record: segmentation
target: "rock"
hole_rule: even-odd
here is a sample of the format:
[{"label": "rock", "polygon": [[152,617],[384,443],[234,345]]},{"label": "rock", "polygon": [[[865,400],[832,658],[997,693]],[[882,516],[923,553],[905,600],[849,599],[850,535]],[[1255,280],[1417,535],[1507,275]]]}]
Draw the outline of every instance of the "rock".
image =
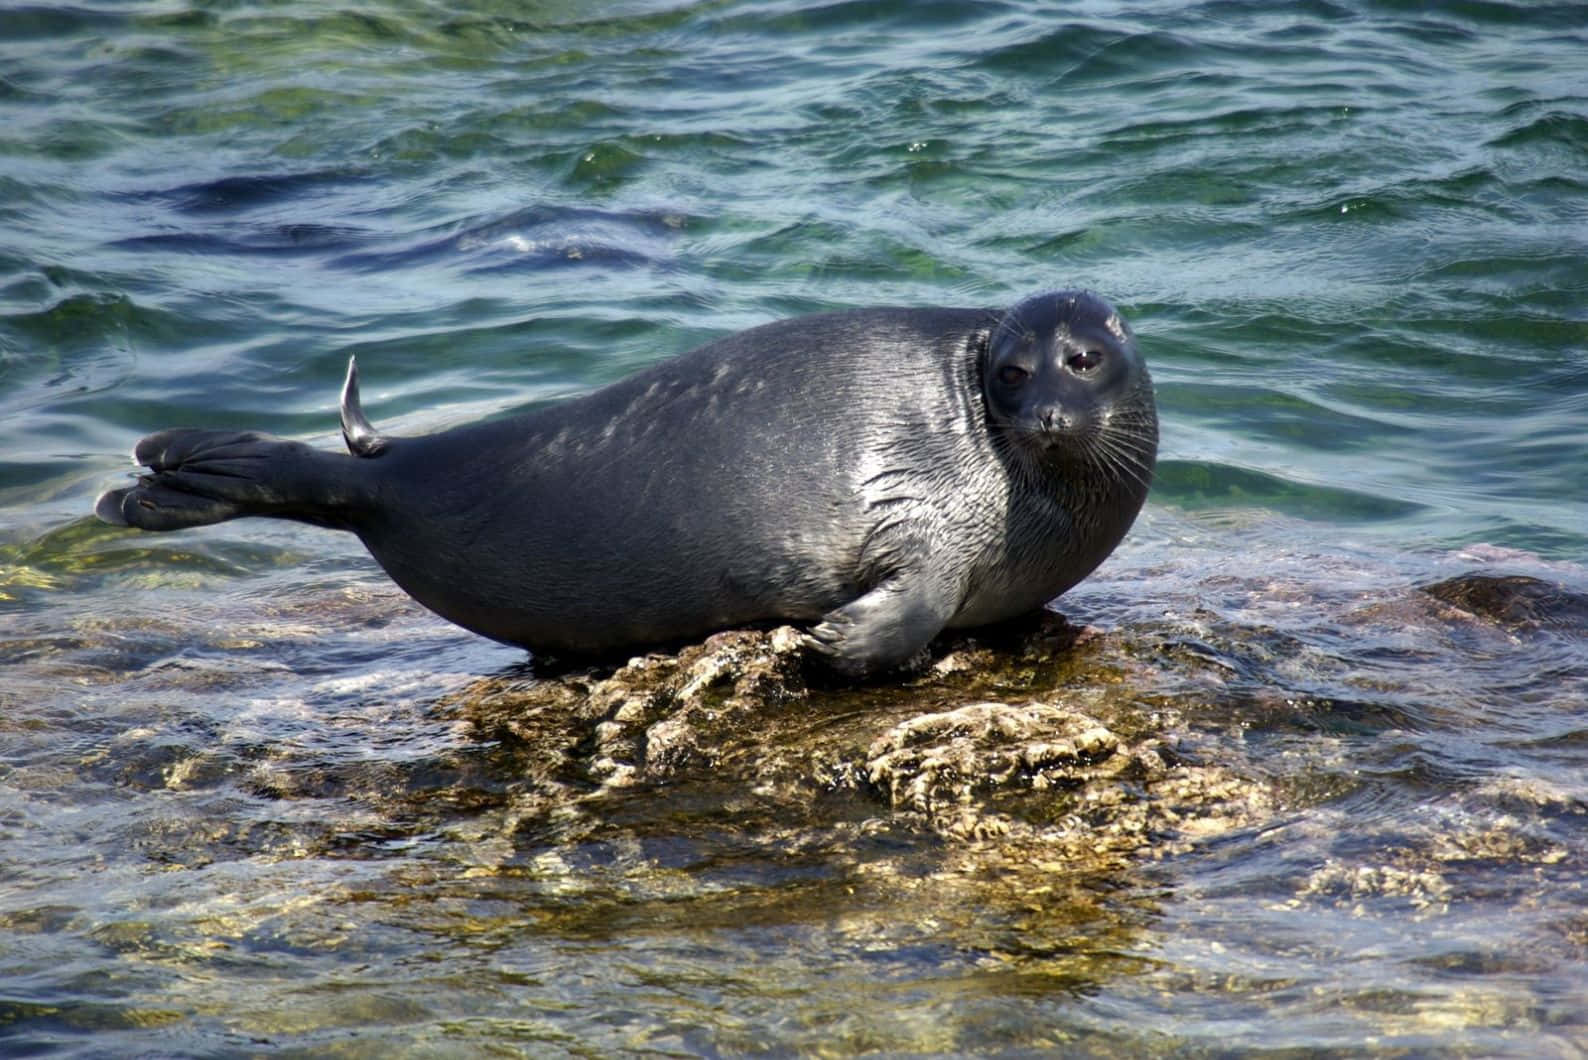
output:
[{"label": "rock", "polygon": [[611,669],[589,668],[544,678],[480,681],[449,707],[479,730],[513,742],[526,761],[526,780],[549,800],[561,799],[596,815],[594,799],[648,786],[734,788],[785,829],[803,830],[801,843],[859,820],[929,832],[965,846],[960,872],[990,865],[1064,864],[1078,870],[1116,867],[1132,855],[1157,856],[1230,829],[1249,826],[1273,811],[1275,801],[1265,784],[1177,753],[1187,737],[1175,711],[1144,703],[1163,677],[1136,661],[1144,646],[1048,617],[944,640],[915,678],[836,686],[820,667],[808,666],[795,629],[724,632],[672,655],[651,653]]}]

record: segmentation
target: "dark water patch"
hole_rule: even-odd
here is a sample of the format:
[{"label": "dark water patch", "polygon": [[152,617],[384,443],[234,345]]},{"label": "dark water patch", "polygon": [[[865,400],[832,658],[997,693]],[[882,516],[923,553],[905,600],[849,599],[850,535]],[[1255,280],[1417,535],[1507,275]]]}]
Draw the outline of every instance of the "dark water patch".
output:
[{"label": "dark water patch", "polygon": [[42,307],[70,293],[95,290],[104,286],[102,278],[93,273],[61,263],[44,264],[37,261],[5,255],[0,251],[0,267],[7,275],[4,288],[0,288],[0,295],[19,309],[24,306]]},{"label": "dark water patch", "polygon": [[[474,136],[488,133],[498,141],[513,145],[514,150],[526,149],[534,154],[525,161],[542,163],[548,158],[561,160],[576,136],[588,137],[590,131],[599,129],[622,130],[627,128],[628,111],[620,102],[597,98],[552,97],[545,99],[523,100],[512,97],[506,106],[472,109],[457,124]],[[461,132],[458,128],[424,126],[404,130],[371,146],[370,151],[376,154],[388,154],[388,145],[412,142],[421,145],[434,145],[435,154]]]},{"label": "dark water patch", "polygon": [[62,37],[83,33],[116,31],[124,29],[128,23],[128,16],[100,7],[21,4],[0,9],[0,39],[17,42]]},{"label": "dark water patch", "polygon": [[[610,382],[656,359],[645,340],[656,335],[655,323],[643,317],[620,316],[604,322],[584,324],[575,341],[552,341],[562,333],[555,318],[504,319],[478,324],[460,323],[452,329],[344,344],[326,361],[327,373],[340,371],[349,356],[357,356],[366,385],[366,410],[374,417],[422,414],[438,402],[479,401],[489,404],[489,411],[527,408],[545,401],[560,400],[591,387]],[[434,372],[444,365],[454,365],[455,376],[439,389],[431,388],[419,395],[403,390],[389,398],[381,395],[382,381],[399,376],[417,362]],[[296,421],[303,430],[323,429],[334,408],[307,412]],[[616,358],[614,350],[637,348],[642,352],[629,361]],[[468,336],[471,353],[459,356],[458,336]],[[525,350],[534,351],[534,364],[525,374]],[[335,396],[334,375],[327,378],[326,398]]]},{"label": "dark water patch", "polygon": [[1401,499],[1328,486],[1290,481],[1269,472],[1202,461],[1168,460],[1159,462],[1153,488],[1162,499],[1189,510],[1262,507],[1301,519],[1329,518],[1368,522],[1406,518],[1422,510],[1422,505]]},{"label": "dark water patch", "polygon": [[[1486,143],[1511,178],[1518,182],[1538,181],[1550,177],[1578,180],[1588,162],[1588,105],[1588,93],[1574,102],[1577,109],[1569,112],[1552,108]],[[1588,48],[1588,36],[1581,45]]]},{"label": "dark water patch", "polygon": [[[495,17],[474,17],[454,15],[434,23],[433,31],[438,39],[452,45],[462,46],[476,55],[524,48],[526,40],[534,41],[537,36],[526,22],[505,16]],[[589,54],[582,52],[565,53],[560,63],[552,56],[555,65],[569,65],[588,60]]]},{"label": "dark water patch", "polygon": [[1588,116],[1579,113],[1551,110],[1487,142],[1486,146],[1501,148],[1517,148],[1543,144],[1571,148],[1581,157],[1588,157]]},{"label": "dark water patch", "polygon": [[[419,167],[432,166],[445,161],[461,161],[495,153],[510,147],[510,141],[504,138],[506,133],[522,122],[505,121],[498,115],[493,120],[491,129],[475,128],[465,131],[449,127],[441,128],[430,126],[403,129],[395,132],[382,130],[382,136],[367,147],[366,154],[386,166],[395,163]],[[541,146],[532,164],[545,168],[557,155]]]},{"label": "dark water patch", "polygon": [[1396,22],[1387,21],[1377,28],[1387,35],[1399,36],[1409,47],[1423,48],[1436,47],[1451,49],[1463,49],[1483,42],[1485,37],[1481,27],[1466,25],[1440,16],[1442,12],[1432,16]]},{"label": "dark water patch", "polygon": [[[51,199],[33,182],[25,182],[9,175],[0,174],[0,217],[9,220],[19,220],[28,217],[31,209]],[[10,267],[28,264],[25,259],[15,256],[0,247],[0,258]]]},{"label": "dark water patch", "polygon": [[1580,105],[1585,98],[1579,95],[1542,96],[1534,92],[1510,101],[1497,115],[1513,122],[1512,131],[1519,127],[1514,124],[1522,119],[1560,115],[1575,116],[1571,108]]},{"label": "dark water patch", "polygon": [[1174,118],[1159,118],[1122,125],[1109,130],[1098,144],[1103,150],[1135,155],[1162,148],[1202,145],[1215,133],[1221,142],[1230,137],[1270,137],[1298,133],[1313,133],[1361,120],[1365,115],[1361,109],[1353,107],[1350,118],[1337,106],[1297,105],[1286,107],[1232,107],[1213,114],[1202,113]]},{"label": "dark water patch", "polygon": [[949,0],[929,0],[919,3],[901,4],[894,0],[828,0],[781,12],[773,11],[769,16],[713,12],[703,29],[707,32],[734,32],[758,36],[769,32],[793,38],[808,37],[819,43],[819,49],[843,53],[863,47],[855,38],[833,39],[834,34],[860,31],[869,38],[883,32],[898,34],[907,30],[912,37],[920,28],[950,32],[957,28],[979,25],[998,15],[1008,16],[1017,9],[1013,4],[998,2],[977,6]]},{"label": "dark water patch", "polygon": [[300,200],[328,189],[339,190],[356,186],[369,180],[371,176],[365,171],[349,169],[332,169],[295,172],[236,175],[163,189],[135,193],[128,197],[136,201],[161,203],[187,215],[237,214],[268,207],[275,207],[286,201]]},{"label": "dark water patch", "polygon": [[273,226],[251,226],[225,234],[206,232],[162,233],[128,237],[114,241],[111,245],[132,250],[170,251],[178,253],[218,256],[298,256],[316,258],[330,251],[345,251],[350,247],[367,243],[371,237],[369,230],[351,227],[305,223]]},{"label": "dark water patch", "polygon": [[[22,158],[48,166],[53,164],[84,165],[97,162],[116,153],[126,145],[127,129],[112,127],[101,121],[61,119],[48,122],[47,127],[35,131],[23,138],[9,138],[0,133],[0,149],[6,157]],[[13,126],[7,132],[22,131]]]},{"label": "dark water patch", "polygon": [[1352,189],[1332,192],[1323,199],[1300,203],[1275,215],[1275,220],[1291,224],[1328,223],[1356,226],[1384,226],[1395,229],[1447,226],[1454,230],[1470,230],[1476,226],[1531,222],[1532,214],[1517,202],[1513,190],[1503,176],[1491,167],[1477,167],[1449,176],[1379,185],[1370,190]]},{"label": "dark water patch", "polygon": [[[1480,313],[1472,298],[1465,305],[1444,307],[1408,306],[1396,310],[1395,319],[1374,319],[1335,337],[1328,345],[1331,352],[1367,368],[1369,373],[1334,379],[1329,389],[1343,397],[1390,409],[1401,405],[1415,412],[1416,404],[1448,420],[1465,410],[1469,417],[1530,397],[1540,373],[1572,372],[1569,362],[1558,367],[1540,361],[1540,352],[1553,361],[1563,350],[1588,334],[1588,325],[1556,319],[1530,319],[1514,312],[1500,318]],[[1442,309],[1437,316],[1423,316],[1431,309]]]},{"label": "dark water patch", "polygon": [[282,34],[311,34],[316,37],[322,47],[353,46],[389,46],[410,39],[413,35],[409,30],[416,25],[408,20],[395,17],[385,17],[372,11],[352,10],[295,14],[273,29]]},{"label": "dark water patch", "polygon": [[[782,283],[799,285],[829,282],[875,285],[931,279],[953,284],[969,276],[965,266],[946,259],[925,245],[919,233],[903,230],[894,235],[891,225],[884,225],[862,234],[835,217],[814,216],[767,229],[748,233],[737,241],[736,264],[722,266],[717,276],[724,285],[751,274],[777,276]],[[789,314],[815,312],[835,306],[787,297],[782,302],[783,311]],[[864,253],[863,246],[873,240],[888,247],[888,254],[881,260]],[[1022,283],[1020,291],[1029,291],[1029,283]]]},{"label": "dark water patch", "polygon": [[0,406],[14,410],[110,387],[130,369],[133,345],[139,338],[162,327],[165,315],[138,304],[122,293],[76,291],[59,297],[45,308],[0,316],[0,382],[7,384]]},{"label": "dark water patch", "polygon": [[[1247,380],[1277,360],[1306,361],[1341,340],[1341,311],[1333,311],[1326,303],[1314,302],[1305,307],[1283,305],[1280,300],[1230,302],[1210,299],[1175,303],[1147,303],[1138,307],[1149,350],[1166,341],[1165,373],[1183,373],[1189,360],[1192,380],[1205,371],[1231,372]],[[1258,341],[1250,345],[1237,341],[1237,334],[1257,334]],[[1155,377],[1160,362],[1154,361]],[[1171,322],[1167,329],[1159,320]]]},{"label": "dark water patch", "polygon": [[[1108,46],[1129,37],[1129,32],[1120,28],[1075,21],[1055,27],[1043,27],[1022,23],[1013,23],[1015,43],[1000,45],[977,56],[973,63],[974,68],[999,76],[1034,77],[1055,81],[1062,73],[1090,60]],[[1150,71],[1154,67],[1148,62],[1141,69]],[[1021,31],[1036,29],[1036,35]],[[1165,33],[1165,39],[1175,39]]]},{"label": "dark water patch", "polygon": [[179,31],[189,31],[212,30],[220,24],[220,16],[214,12],[200,9],[187,9],[142,11],[137,15],[138,26],[153,32],[170,30]]},{"label": "dark water patch", "polygon": [[1407,278],[1437,285],[1447,285],[1498,299],[1517,299],[1552,290],[1581,290],[1584,282],[1580,272],[1581,256],[1570,251],[1557,251],[1536,247],[1521,253],[1490,253],[1479,256],[1457,252]]},{"label": "dark water patch", "polygon": [[691,221],[687,215],[657,211],[613,212],[584,208],[531,206],[502,218],[478,223],[401,248],[342,255],[330,260],[334,266],[367,271],[402,265],[440,263],[458,266],[469,272],[535,269],[585,263],[607,267],[633,267],[665,261],[672,253],[672,246]]},{"label": "dark water patch", "polygon": [[[1260,46],[1249,40],[1235,40],[1202,31],[1201,27],[1188,26],[1181,32],[1151,31],[1117,35],[1073,68],[1060,83],[1082,88],[1098,84],[1129,93],[1151,88],[1153,84],[1142,77],[1144,71],[1172,71],[1176,73],[1215,70],[1234,73],[1244,70],[1255,51],[1277,69],[1305,70],[1317,80],[1371,81],[1376,89],[1383,83],[1367,78],[1363,44],[1335,43],[1334,48],[1294,44],[1273,38]],[[1412,54],[1397,57],[1412,69],[1435,69]]]},{"label": "dark water patch", "polygon": [[[0,1040],[7,1041],[7,1050],[17,1057],[55,1054],[65,1042],[79,1042],[87,1049],[94,1050],[117,1031],[149,1032],[187,1022],[187,1015],[178,1009],[132,1004],[71,999],[52,992],[53,1001],[48,1003],[8,999],[0,1002],[0,1027],[7,1028]],[[196,1056],[181,1046],[176,1046],[173,1057]]]},{"label": "dark water patch", "polygon": [[38,453],[33,459],[18,458],[0,463],[0,501],[11,502],[26,498],[47,496],[51,487],[60,482],[62,478],[59,452]]},{"label": "dark water patch", "polygon": [[611,191],[639,176],[647,162],[646,156],[625,144],[607,141],[594,143],[581,153],[567,173],[566,180],[570,187],[588,192]]},{"label": "dark water patch", "polygon": [[1514,201],[1525,204],[1533,211],[1535,218],[1558,218],[1568,223],[1579,224],[1588,220],[1588,180],[1567,173],[1535,175],[1527,178],[1510,177],[1506,190]]},{"label": "dark water patch", "polygon": [[1288,725],[1303,731],[1350,738],[1375,737],[1392,732],[1406,734],[1405,739],[1411,741],[1433,730],[1435,725],[1418,707],[1402,702],[1292,693],[1279,698],[1270,693],[1255,695],[1247,709],[1254,716],[1260,716],[1265,730],[1281,730]]},{"label": "dark water patch", "polygon": [[[1466,20],[1498,30],[1518,26],[1556,27],[1581,30],[1581,5],[1574,3],[1549,3],[1507,2],[1503,0],[1457,0],[1440,6],[1440,15],[1446,20],[1453,18]],[[1372,0],[1368,7],[1377,11],[1426,13],[1425,6],[1413,0]]]},{"label": "dark water patch", "polygon": [[[144,130],[165,139],[211,139],[218,144],[239,140],[260,141],[270,149],[261,153],[287,158],[308,154],[323,154],[326,146],[318,139],[327,131],[311,126],[301,128],[295,138],[283,139],[282,130],[304,121],[308,116],[358,113],[361,108],[379,106],[380,98],[353,90],[334,92],[308,85],[301,80],[285,81],[264,86],[249,82],[252,93],[241,98],[221,91],[208,98],[163,105],[145,118]],[[336,135],[333,146],[338,148],[326,162],[335,166],[345,142],[341,137],[354,134],[354,129]],[[250,62],[262,60],[271,53],[263,50],[247,57]],[[310,143],[320,148],[317,152],[309,150]],[[152,111],[159,97],[150,103]],[[289,55],[285,62],[297,61]]]},{"label": "dark water patch", "polygon": [[1240,423],[1242,431],[1256,437],[1316,451],[1348,452],[1377,449],[1395,436],[1410,431],[1411,427],[1381,416],[1367,415],[1373,406],[1367,402],[1357,402],[1338,408],[1304,393],[1291,392],[1304,389],[1304,383],[1279,376],[1264,386],[1244,389],[1225,381],[1217,385],[1178,382],[1167,383],[1160,389],[1186,417],[1202,422]]},{"label": "dark water patch", "polygon": [[33,93],[21,85],[0,74],[0,103],[17,103],[33,98]]},{"label": "dark water patch", "polygon": [[649,5],[634,5],[616,12],[596,11],[578,4],[551,4],[538,9],[531,16],[519,17],[518,13],[489,19],[451,22],[446,24],[448,28],[486,25],[511,35],[507,39],[517,44],[527,37],[533,39],[549,32],[570,38],[602,43],[630,37],[643,38],[649,35],[677,30],[699,18],[703,10],[709,11],[718,5],[700,3],[695,0],[669,5],[656,5],[654,10],[647,9]]}]

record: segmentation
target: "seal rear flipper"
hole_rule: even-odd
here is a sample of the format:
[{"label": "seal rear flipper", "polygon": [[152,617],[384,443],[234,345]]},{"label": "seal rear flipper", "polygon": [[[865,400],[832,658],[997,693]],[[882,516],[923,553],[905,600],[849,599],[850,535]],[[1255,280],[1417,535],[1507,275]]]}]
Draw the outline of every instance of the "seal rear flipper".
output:
[{"label": "seal rear flipper", "polygon": [[361,407],[356,357],[350,355],[340,403],[340,418],[343,437],[348,449],[355,457],[376,457],[387,448],[388,439],[380,434],[367,419]]},{"label": "seal rear flipper", "polygon": [[106,523],[156,531],[183,529],[246,516],[273,516],[335,528],[350,528],[364,490],[361,478],[354,473],[356,462],[341,454],[316,450],[302,443],[251,432],[173,428],[144,437],[134,449],[134,459],[149,469],[134,485],[108,491],[96,501],[95,512]]},{"label": "seal rear flipper", "polygon": [[139,485],[107,491],[98,498],[94,512],[102,521],[112,525],[160,531],[181,529],[217,523],[244,514],[235,504],[163,486],[147,476]]}]

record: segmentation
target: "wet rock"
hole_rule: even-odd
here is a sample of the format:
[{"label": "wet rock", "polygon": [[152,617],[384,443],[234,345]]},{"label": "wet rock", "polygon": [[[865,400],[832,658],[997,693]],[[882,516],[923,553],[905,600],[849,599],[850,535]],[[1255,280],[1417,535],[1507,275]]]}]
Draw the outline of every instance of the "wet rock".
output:
[{"label": "wet rock", "polygon": [[1361,914],[1365,902],[1373,900],[1398,899],[1423,912],[1442,912],[1448,907],[1451,889],[1444,877],[1433,869],[1418,865],[1375,864],[1371,865],[1350,865],[1331,859],[1310,875],[1289,904],[1294,909],[1309,901],[1323,901]]},{"label": "wet rock", "polygon": [[751,725],[770,710],[804,695],[803,663],[797,631],[782,626],[770,633],[735,631],[720,633],[673,656],[650,655],[633,661],[590,689],[587,706],[605,717],[596,726],[596,748],[591,764],[592,774],[614,785],[633,783],[638,777],[662,778],[691,766],[714,767],[724,747],[724,728]]},{"label": "wet rock", "polygon": [[868,779],[893,809],[914,815],[938,834],[958,839],[999,839],[1028,853],[1042,847],[1046,858],[1075,868],[1103,866],[1156,845],[1156,855],[1181,850],[1197,839],[1254,823],[1273,811],[1273,796],[1261,783],[1245,780],[1222,768],[1178,761],[1166,742],[1173,735],[1145,732],[1123,738],[1099,718],[1052,700],[1021,704],[976,703],[945,712],[915,716],[895,726],[872,744],[866,766]]},{"label": "wet rock", "polygon": [[1096,720],[1054,704],[1037,702],[1021,705],[992,702],[972,704],[949,711],[916,716],[898,724],[873,743],[868,751],[867,776],[887,796],[891,805],[930,813],[940,806],[969,804],[979,794],[1007,789],[1045,790],[1071,784],[1083,769],[1117,758],[1122,741]]},{"label": "wet rock", "polygon": [[1515,631],[1550,629],[1581,634],[1588,633],[1588,597],[1536,578],[1517,575],[1501,576],[1474,574],[1462,575],[1422,587],[1422,592],[1467,613]]},{"label": "wet rock", "polygon": [[[1209,835],[1251,825],[1273,811],[1276,800],[1267,783],[1183,753],[1190,734],[1175,710],[1150,701],[1167,671],[1141,663],[1150,647],[1049,617],[944,640],[916,677],[858,685],[837,684],[806,659],[795,629],[725,632],[674,654],[645,654],[615,668],[480,681],[448,706],[485,736],[510,741],[522,758],[526,788],[541,791],[543,807],[577,805],[585,826],[601,830],[594,802],[637,787],[691,801],[683,792],[728,788],[753,803],[781,844],[821,845],[858,823],[936,835],[960,845],[951,871],[979,872],[994,864],[1027,873],[1040,864],[1077,870],[1115,867],[1128,857],[1181,850]],[[646,827],[666,828],[665,814],[655,814]]]}]

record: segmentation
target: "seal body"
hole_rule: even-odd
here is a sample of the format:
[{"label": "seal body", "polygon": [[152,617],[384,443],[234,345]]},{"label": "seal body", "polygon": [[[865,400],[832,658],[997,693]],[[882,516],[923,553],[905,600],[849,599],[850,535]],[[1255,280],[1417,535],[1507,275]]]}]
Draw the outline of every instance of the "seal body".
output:
[{"label": "seal body", "polygon": [[136,485],[103,496],[96,510],[109,522],[169,530],[245,515],[271,515],[354,531],[400,587],[441,616],[489,637],[549,654],[604,655],[741,625],[779,621],[809,623],[809,643],[845,672],[864,674],[906,662],[945,627],[982,625],[1036,609],[1090,573],[1122,539],[1146,498],[1158,432],[1150,381],[1127,325],[1096,295],[1063,292],[1030,298],[1011,309],[873,309],[805,317],[754,328],[661,363],[578,399],[420,437],[383,437],[363,419],[352,365],[342,405],[349,456],[248,433],[163,431],[140,441],[134,457],[152,471]]}]

